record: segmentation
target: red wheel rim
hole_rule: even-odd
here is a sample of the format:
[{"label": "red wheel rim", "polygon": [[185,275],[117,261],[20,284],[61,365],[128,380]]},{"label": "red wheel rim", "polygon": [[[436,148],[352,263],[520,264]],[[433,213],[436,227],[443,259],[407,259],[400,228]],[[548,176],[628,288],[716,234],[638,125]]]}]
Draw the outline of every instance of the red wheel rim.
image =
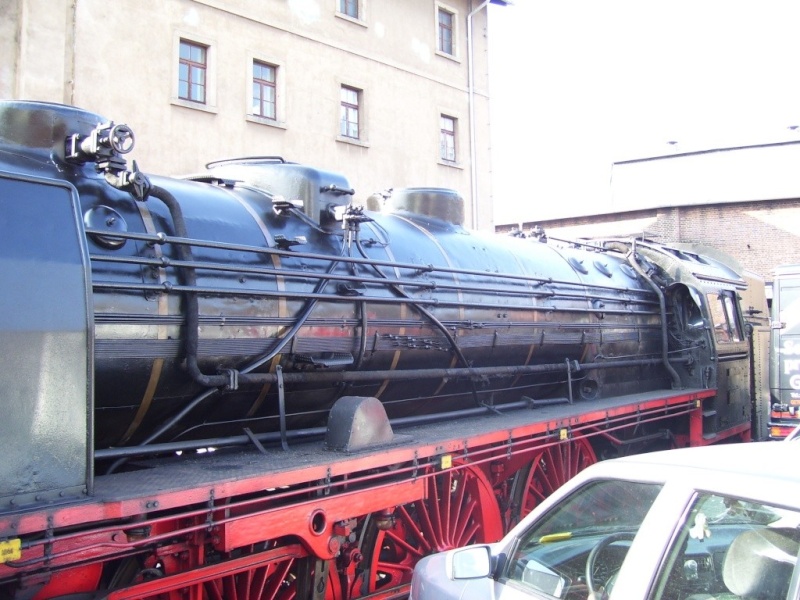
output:
[{"label": "red wheel rim", "polygon": [[516,507],[514,524],[529,513],[547,497],[582,470],[598,461],[590,443],[584,437],[577,437],[566,442],[542,448],[535,452],[529,466],[519,472],[514,494]]},{"label": "red wheel rim", "polygon": [[[292,558],[282,560],[260,567],[204,583],[206,596],[210,600],[293,600],[297,597],[299,560],[309,560]],[[325,600],[343,600],[343,595],[335,564],[331,564],[327,574],[324,596]]]},{"label": "red wheel rim", "polygon": [[371,545],[370,566],[369,592],[410,583],[413,568],[420,559],[429,554],[470,544],[496,541],[502,537],[503,529],[499,507],[490,482],[480,469],[473,467],[454,468],[428,479],[426,499],[398,507],[394,514],[394,523],[388,530],[374,530],[374,541]]},{"label": "red wheel rim", "polygon": [[[206,577],[195,571],[200,576],[190,582],[192,572],[178,573],[147,581],[133,581],[107,594],[110,599],[135,597],[139,600],[165,600],[179,597],[202,598],[209,600],[294,600],[298,595],[298,583],[313,579],[313,560],[299,544],[273,544],[272,548],[254,552],[252,547],[235,552],[216,566],[227,566],[227,573]],[[335,566],[331,563],[325,581],[324,600],[343,600],[344,596]],[[200,590],[201,596],[196,594]]]}]

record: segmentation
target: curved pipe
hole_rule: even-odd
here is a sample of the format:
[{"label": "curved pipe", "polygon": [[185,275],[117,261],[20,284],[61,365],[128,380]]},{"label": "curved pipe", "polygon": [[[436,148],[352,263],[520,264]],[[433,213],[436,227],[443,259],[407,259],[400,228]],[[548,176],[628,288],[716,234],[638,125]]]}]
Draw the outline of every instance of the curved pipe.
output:
[{"label": "curved pipe", "polygon": [[659,301],[659,306],[661,317],[662,347],[662,363],[670,375],[672,382],[673,389],[682,389],[683,387],[680,377],[669,361],[668,338],[666,303],[664,295],[661,289],[645,272],[636,260],[636,239],[633,238],[631,250],[627,255],[627,259],[632,268],[647,282],[657,296]]},{"label": "curved pipe", "polygon": [[[186,333],[186,367],[195,382],[207,388],[224,386],[230,381],[227,375],[210,376],[202,373],[197,362],[197,357],[199,341],[199,310],[196,292],[191,291],[185,291]],[[170,212],[177,238],[188,239],[188,231],[181,207],[174,196],[167,190],[159,186],[153,186],[150,191],[150,196],[157,198],[163,202]],[[196,274],[194,266],[183,266],[181,270],[186,287],[196,288]],[[193,260],[192,250],[188,244],[176,244],[179,256],[182,261],[191,264]]]}]

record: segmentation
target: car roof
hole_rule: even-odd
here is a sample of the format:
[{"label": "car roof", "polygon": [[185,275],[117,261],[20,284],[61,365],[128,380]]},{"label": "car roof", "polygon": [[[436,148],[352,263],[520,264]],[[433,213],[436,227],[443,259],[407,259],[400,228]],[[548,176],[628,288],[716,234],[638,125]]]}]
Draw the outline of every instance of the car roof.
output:
[{"label": "car roof", "polygon": [[764,442],[727,444],[646,453],[600,462],[583,472],[586,478],[603,478],[610,477],[667,483],[673,482],[701,490],[766,501],[790,507],[800,508],[800,475],[796,467],[800,454],[800,443]]}]

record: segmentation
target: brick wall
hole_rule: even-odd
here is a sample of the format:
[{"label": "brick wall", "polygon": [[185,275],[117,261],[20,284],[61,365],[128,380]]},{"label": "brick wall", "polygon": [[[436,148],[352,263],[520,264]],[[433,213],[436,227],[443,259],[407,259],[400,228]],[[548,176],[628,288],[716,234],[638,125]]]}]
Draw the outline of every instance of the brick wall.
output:
[{"label": "brick wall", "polygon": [[[771,282],[774,267],[784,264],[800,264],[800,199],[768,200],[726,204],[673,207],[629,213],[522,223],[523,232],[536,225],[542,226],[549,235],[560,238],[559,232],[582,226],[592,226],[603,232],[595,237],[616,235],[612,231],[616,225],[622,234],[631,235],[631,231],[625,229],[625,224],[637,219],[653,218],[639,235],[661,242],[676,242],[699,243],[711,246],[730,254],[747,269]],[[498,233],[505,233],[516,227],[510,225],[497,226]]]}]

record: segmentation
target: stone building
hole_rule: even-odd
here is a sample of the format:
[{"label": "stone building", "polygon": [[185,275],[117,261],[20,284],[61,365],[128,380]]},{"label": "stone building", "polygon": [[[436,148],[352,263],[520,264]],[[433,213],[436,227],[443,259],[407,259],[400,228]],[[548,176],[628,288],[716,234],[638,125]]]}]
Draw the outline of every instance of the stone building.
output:
[{"label": "stone building", "polygon": [[138,145],[132,156],[144,172],[175,175],[198,172],[207,161],[240,156],[275,156],[346,174],[358,201],[379,190],[416,186],[443,187],[457,190],[467,201],[467,225],[492,229],[488,92],[488,4],[505,5],[505,0],[27,0],[0,0],[0,98],[46,101],[75,105],[132,127]]},{"label": "stone building", "polygon": [[542,227],[550,237],[574,240],[621,236],[639,236],[657,241],[705,244],[730,254],[745,268],[770,282],[776,266],[800,263],[800,168],[800,142],[791,140],[764,144],[690,152],[619,162],[613,165],[610,203],[594,214],[502,225],[495,228],[499,233],[520,229],[525,232],[536,226]]}]

